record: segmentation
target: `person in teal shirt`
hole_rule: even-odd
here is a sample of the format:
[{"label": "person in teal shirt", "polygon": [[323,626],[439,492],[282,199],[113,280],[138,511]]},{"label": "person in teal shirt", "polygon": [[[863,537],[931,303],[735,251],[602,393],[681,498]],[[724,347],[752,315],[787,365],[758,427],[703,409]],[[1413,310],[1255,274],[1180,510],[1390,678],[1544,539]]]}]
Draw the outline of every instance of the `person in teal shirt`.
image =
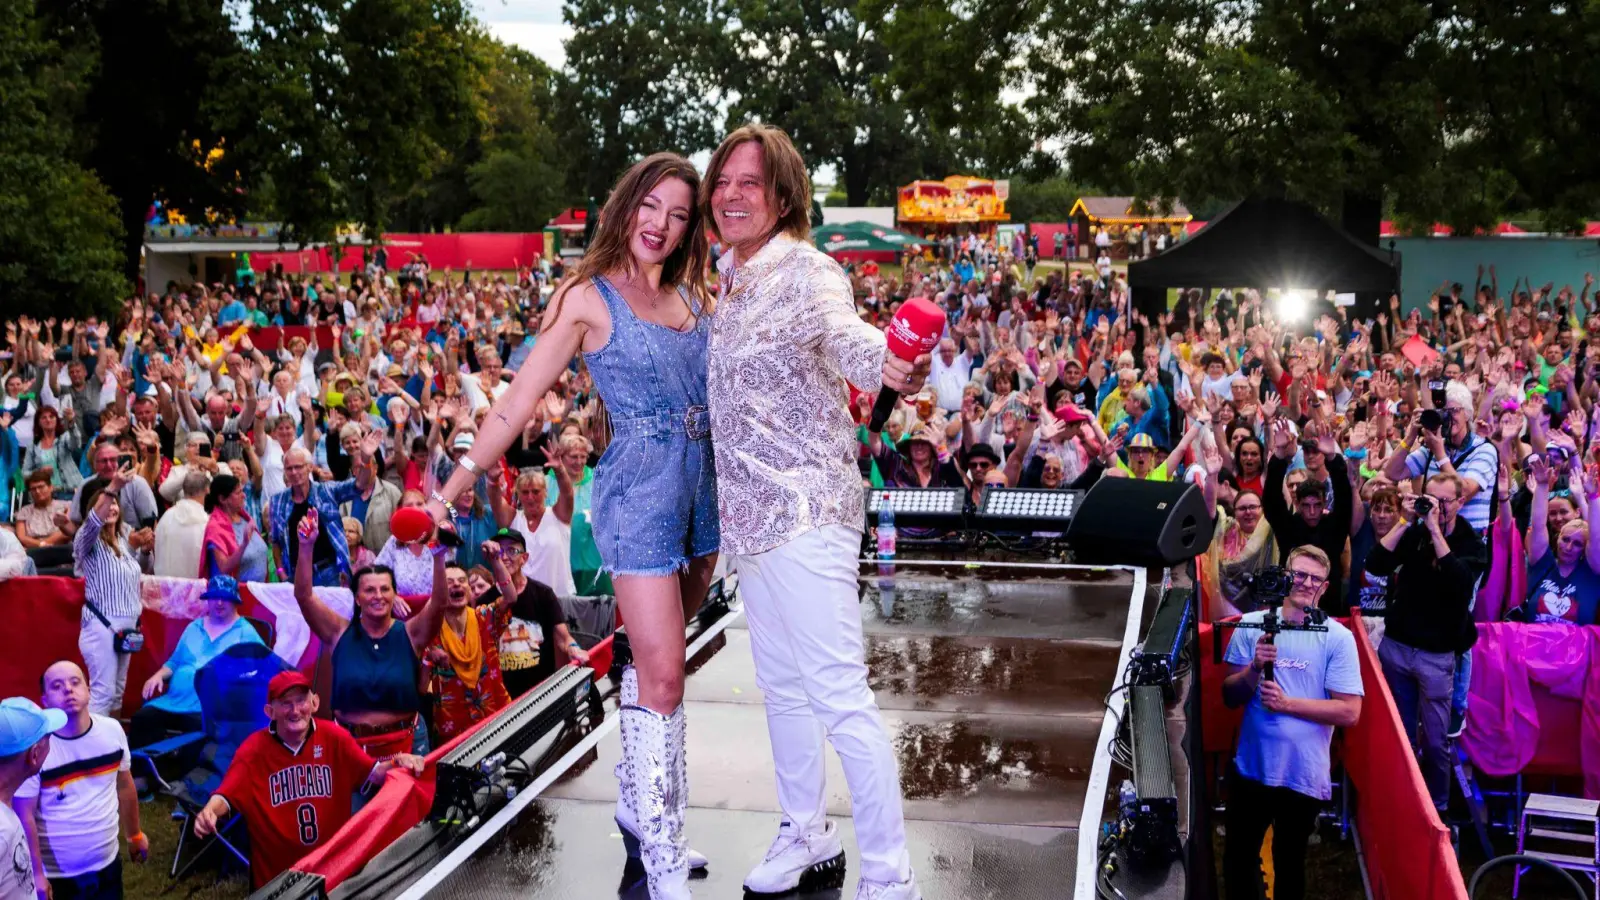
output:
[{"label": "person in teal shirt", "polygon": [[196,671],[236,644],[261,644],[262,640],[253,626],[238,613],[240,598],[237,581],[232,576],[216,575],[211,577],[201,598],[206,604],[206,613],[188,624],[165,665],[147,680],[141,693],[146,703],[133,715],[128,733],[130,748],[137,748],[164,739],[172,732],[183,733],[201,730],[201,703],[193,687]]},{"label": "person in teal shirt", "polygon": [[[570,556],[573,576],[579,594],[589,596],[614,593],[610,576],[605,573],[595,540],[590,512],[594,469],[586,463],[593,446],[587,438],[579,434],[569,433],[558,440],[557,460],[573,481],[573,507]],[[547,472],[546,507],[553,507],[561,495],[554,473]]]}]

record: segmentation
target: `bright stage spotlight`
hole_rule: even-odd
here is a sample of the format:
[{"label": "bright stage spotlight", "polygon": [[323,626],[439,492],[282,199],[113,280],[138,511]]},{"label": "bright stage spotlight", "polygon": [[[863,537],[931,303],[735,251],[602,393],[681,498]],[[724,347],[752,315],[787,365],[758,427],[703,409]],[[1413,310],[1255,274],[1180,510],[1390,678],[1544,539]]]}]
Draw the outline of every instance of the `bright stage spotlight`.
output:
[{"label": "bright stage spotlight", "polygon": [[1289,321],[1304,321],[1309,314],[1312,302],[1315,296],[1314,292],[1307,290],[1291,289],[1280,292],[1276,304],[1276,314],[1280,320]]}]

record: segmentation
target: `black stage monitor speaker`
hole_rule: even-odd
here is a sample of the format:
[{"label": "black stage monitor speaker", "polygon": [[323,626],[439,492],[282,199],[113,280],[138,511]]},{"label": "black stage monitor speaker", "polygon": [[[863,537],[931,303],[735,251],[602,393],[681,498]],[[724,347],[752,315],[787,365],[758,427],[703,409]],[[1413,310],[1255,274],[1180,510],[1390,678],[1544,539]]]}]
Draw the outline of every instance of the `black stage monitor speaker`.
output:
[{"label": "black stage monitor speaker", "polygon": [[1095,564],[1176,565],[1204,553],[1212,538],[1214,524],[1200,488],[1185,482],[1160,482],[1119,477],[1102,477],[1084,496],[1065,534],[1078,562]]}]

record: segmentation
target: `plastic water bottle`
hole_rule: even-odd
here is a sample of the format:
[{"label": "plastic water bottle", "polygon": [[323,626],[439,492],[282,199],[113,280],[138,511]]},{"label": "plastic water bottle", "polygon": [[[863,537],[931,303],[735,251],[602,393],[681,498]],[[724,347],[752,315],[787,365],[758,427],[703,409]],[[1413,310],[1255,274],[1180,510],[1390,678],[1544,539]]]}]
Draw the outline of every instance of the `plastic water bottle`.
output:
[{"label": "plastic water bottle", "polygon": [[881,614],[886,619],[892,617],[895,603],[894,566],[897,533],[891,495],[886,492],[881,495],[877,531],[878,576],[877,581]]},{"label": "plastic water bottle", "polygon": [[877,529],[878,558],[882,561],[892,563],[896,553],[897,530],[895,524],[895,516],[890,493],[886,492],[881,495]]}]

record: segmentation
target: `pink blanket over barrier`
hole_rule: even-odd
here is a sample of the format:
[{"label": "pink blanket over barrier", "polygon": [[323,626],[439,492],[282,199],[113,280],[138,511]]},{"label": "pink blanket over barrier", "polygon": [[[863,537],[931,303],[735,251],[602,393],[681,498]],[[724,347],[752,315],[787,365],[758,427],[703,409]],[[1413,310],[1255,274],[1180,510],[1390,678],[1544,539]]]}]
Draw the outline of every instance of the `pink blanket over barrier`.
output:
[{"label": "pink blanket over barrier", "polygon": [[1474,765],[1489,775],[1506,776],[1525,770],[1539,753],[1541,729],[1551,723],[1542,723],[1535,697],[1536,690],[1579,703],[1579,755],[1586,798],[1600,799],[1600,664],[1591,665],[1592,660],[1600,663],[1600,628],[1502,622],[1477,624],[1479,638],[1473,649],[1473,666],[1468,717],[1461,745]]}]

